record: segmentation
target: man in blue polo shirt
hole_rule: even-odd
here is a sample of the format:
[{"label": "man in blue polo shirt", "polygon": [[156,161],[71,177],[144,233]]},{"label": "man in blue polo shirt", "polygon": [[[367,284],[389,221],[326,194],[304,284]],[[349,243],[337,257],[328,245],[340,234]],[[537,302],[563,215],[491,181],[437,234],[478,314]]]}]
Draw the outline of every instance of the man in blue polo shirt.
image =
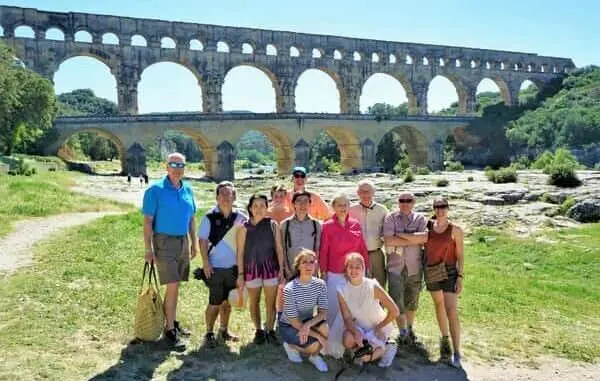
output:
[{"label": "man in blue polo shirt", "polygon": [[143,201],[145,258],[147,262],[155,262],[161,285],[167,284],[164,299],[164,307],[166,318],[165,337],[176,347],[184,347],[185,343],[181,340],[181,336],[189,336],[189,331],[181,327],[176,318],[177,303],[179,287],[179,282],[188,280],[190,269],[190,260],[196,256],[197,250],[197,244],[194,215],[196,211],[196,205],[193,192],[190,186],[182,181],[185,165],[185,157],[179,153],[173,153],[168,156],[166,169],[168,174],[153,184],[145,191]]}]

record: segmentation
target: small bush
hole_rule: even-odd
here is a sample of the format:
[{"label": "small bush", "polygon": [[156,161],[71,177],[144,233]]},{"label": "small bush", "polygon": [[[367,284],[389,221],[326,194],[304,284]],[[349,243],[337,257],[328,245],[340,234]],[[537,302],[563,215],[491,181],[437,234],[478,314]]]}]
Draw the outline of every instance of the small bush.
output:
[{"label": "small bush", "polygon": [[468,182],[473,182],[474,180],[475,179],[471,176],[470,175],[467,179]]},{"label": "small bush", "polygon": [[49,167],[48,170],[50,172],[54,172],[56,171],[56,167]]},{"label": "small bush", "polygon": [[435,183],[436,186],[439,187],[445,187],[449,185],[449,181],[447,179],[443,178],[444,179],[438,179]]},{"label": "small bush", "polygon": [[464,167],[462,163],[459,161],[449,161],[451,162],[447,162],[445,167],[446,169],[446,171],[456,172],[460,172],[464,171]]},{"label": "small bush", "polygon": [[486,176],[489,181],[496,183],[508,183],[517,182],[518,178],[515,167],[510,166],[509,167],[501,168],[497,170],[490,170],[486,171]]},{"label": "small bush", "polygon": [[548,181],[549,185],[554,185],[560,187],[565,187],[570,188],[577,187],[581,185],[581,180],[577,176],[574,169],[567,165],[554,165],[549,168],[549,173],[550,177]]},{"label": "small bush", "polygon": [[429,175],[430,173],[430,169],[427,167],[418,167],[416,170],[416,174],[419,175]]},{"label": "small bush", "polygon": [[576,202],[574,198],[572,196],[568,196],[559,207],[559,214],[564,215],[566,215],[569,209],[574,206]]},{"label": "small bush", "polygon": [[410,168],[405,171],[404,182],[413,182],[415,179],[412,171]]},{"label": "small bush", "polygon": [[543,170],[550,164],[551,164],[554,159],[554,155],[549,151],[545,151],[531,164],[531,168],[534,169]]},{"label": "small bush", "polygon": [[324,172],[333,173],[341,173],[342,169],[341,163],[337,162],[333,160],[330,160],[324,157],[322,161],[323,165],[323,170]]},{"label": "small bush", "polygon": [[531,166],[531,162],[527,156],[520,156],[511,164],[518,170],[523,170],[527,169]]},{"label": "small bush", "polygon": [[409,167],[410,169],[410,164],[407,157],[404,157],[397,162],[393,169],[394,174],[403,174]]}]

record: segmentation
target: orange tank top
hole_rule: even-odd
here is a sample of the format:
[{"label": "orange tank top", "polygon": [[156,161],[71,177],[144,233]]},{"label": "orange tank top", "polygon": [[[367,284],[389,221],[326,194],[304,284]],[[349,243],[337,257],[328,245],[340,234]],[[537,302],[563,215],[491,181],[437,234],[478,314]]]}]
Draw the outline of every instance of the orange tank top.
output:
[{"label": "orange tank top", "polygon": [[443,261],[447,264],[451,265],[456,263],[456,244],[452,237],[452,229],[453,225],[449,223],[446,229],[440,233],[435,232],[433,226],[429,229],[428,240],[425,245],[427,260],[427,265],[436,265]]}]

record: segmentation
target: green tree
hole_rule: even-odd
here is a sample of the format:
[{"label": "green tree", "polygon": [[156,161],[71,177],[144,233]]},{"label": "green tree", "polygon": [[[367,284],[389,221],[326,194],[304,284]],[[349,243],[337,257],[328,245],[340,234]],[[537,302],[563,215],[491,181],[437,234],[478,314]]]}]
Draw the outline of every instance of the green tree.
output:
[{"label": "green tree", "polygon": [[310,148],[309,157],[309,166],[311,170],[322,171],[340,162],[341,155],[336,143],[326,132],[321,132],[317,137]]},{"label": "green tree", "polygon": [[56,111],[56,100],[51,82],[32,71],[15,64],[15,59],[10,49],[0,42],[0,150],[6,155],[10,155],[14,149],[29,150],[44,133],[51,128]]}]

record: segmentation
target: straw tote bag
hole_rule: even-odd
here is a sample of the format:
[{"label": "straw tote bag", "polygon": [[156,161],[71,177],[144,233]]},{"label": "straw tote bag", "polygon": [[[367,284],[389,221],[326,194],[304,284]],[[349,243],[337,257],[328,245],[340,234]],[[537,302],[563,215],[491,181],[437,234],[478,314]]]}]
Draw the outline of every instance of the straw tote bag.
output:
[{"label": "straw tote bag", "polygon": [[[143,272],[141,287],[137,297],[137,301],[134,330],[136,338],[145,341],[152,341],[156,340],[161,336],[164,325],[165,316],[164,315],[162,299],[160,295],[160,290],[158,285],[154,263],[150,264],[146,263]],[[148,282],[145,287],[144,284],[146,273],[148,273]]]}]

